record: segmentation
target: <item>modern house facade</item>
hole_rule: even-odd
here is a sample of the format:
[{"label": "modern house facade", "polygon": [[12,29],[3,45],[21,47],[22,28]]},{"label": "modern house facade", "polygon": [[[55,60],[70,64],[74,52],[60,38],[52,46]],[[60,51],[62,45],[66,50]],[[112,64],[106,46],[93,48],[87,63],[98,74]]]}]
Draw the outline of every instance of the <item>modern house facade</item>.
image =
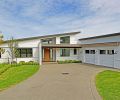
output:
[{"label": "modern house facade", "polygon": [[[19,39],[15,40],[18,42],[18,46],[19,56],[17,57],[17,62],[23,61],[28,62],[28,61],[43,62],[54,62],[60,60],[78,60],[79,58],[79,48],[80,48],[78,43],[78,39],[76,39],[77,35],[81,32],[70,32],[72,33],[67,33],[51,35],[42,36],[38,37],[34,37]],[[1,45],[0,46],[1,48],[5,49],[5,53],[1,54],[0,62],[2,63],[6,63],[11,61],[11,56],[9,54],[10,51],[8,47],[8,42],[10,41],[5,41],[5,43]],[[15,60],[16,62],[16,59],[14,59]]]},{"label": "modern house facade", "polygon": [[[17,58],[17,62],[24,61],[26,62],[31,61],[40,62],[38,63],[42,64],[42,62],[52,62],[68,60],[79,60],[83,62],[84,63],[88,63],[92,64],[99,65],[116,68],[120,68],[120,33],[117,33],[99,36],[93,37],[78,39],[79,38],[80,38],[80,32],[69,32],[71,33],[67,33],[50,35],[35,37],[26,38],[20,39],[15,40],[18,41],[18,48],[19,54]],[[11,61],[11,58],[9,54],[10,51],[8,47],[8,42],[10,41],[5,41],[0,47],[5,49],[5,51],[4,53],[0,55],[0,63],[6,63]]]}]

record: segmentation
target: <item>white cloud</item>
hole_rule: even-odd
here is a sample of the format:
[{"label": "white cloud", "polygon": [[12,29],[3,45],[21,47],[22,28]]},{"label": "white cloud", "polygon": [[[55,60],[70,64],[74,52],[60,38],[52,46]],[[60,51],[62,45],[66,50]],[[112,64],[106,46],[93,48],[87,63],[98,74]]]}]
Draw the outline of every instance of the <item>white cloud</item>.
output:
[{"label": "white cloud", "polygon": [[[118,0],[34,0],[36,1],[30,0],[1,0],[0,3],[0,30],[3,31],[3,32],[7,39],[9,36],[14,35],[16,38],[33,36],[49,34],[57,33],[74,31],[78,31],[82,30],[83,36],[90,36],[102,34],[112,33],[120,31],[119,25],[120,27],[120,9],[119,4],[120,6],[120,1]],[[71,13],[67,14],[61,13],[61,14],[53,12],[51,11],[55,11],[54,9],[60,2],[65,3],[72,4],[77,7],[77,13]],[[54,13],[53,15],[49,16],[47,14],[50,13]],[[65,10],[68,8],[64,9]]]},{"label": "white cloud", "polygon": [[91,10],[95,11],[98,15],[111,15],[115,14],[120,13],[120,9],[119,4],[120,6],[120,1],[118,0],[90,0],[90,4],[89,5]]}]

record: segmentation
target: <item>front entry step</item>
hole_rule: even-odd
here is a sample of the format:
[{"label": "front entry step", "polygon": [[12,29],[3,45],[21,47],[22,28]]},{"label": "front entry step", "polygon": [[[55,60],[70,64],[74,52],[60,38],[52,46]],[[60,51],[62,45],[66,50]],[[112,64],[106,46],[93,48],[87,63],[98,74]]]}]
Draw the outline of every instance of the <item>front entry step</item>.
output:
[{"label": "front entry step", "polygon": [[43,66],[45,64],[57,64],[57,62],[43,62]]}]

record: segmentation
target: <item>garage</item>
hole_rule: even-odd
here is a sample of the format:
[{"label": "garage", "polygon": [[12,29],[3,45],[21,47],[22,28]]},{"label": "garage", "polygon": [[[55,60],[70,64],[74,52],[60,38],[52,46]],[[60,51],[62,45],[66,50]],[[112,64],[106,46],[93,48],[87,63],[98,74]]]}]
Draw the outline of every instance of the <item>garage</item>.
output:
[{"label": "garage", "polygon": [[113,49],[111,50],[105,50],[101,49],[103,50],[99,50],[99,60],[98,58],[99,62],[99,65],[111,67],[114,67],[114,50]]},{"label": "garage", "polygon": [[95,50],[85,50],[85,63],[95,64]]},{"label": "garage", "polygon": [[87,63],[92,64],[105,66],[110,67],[114,67],[115,58],[114,60],[115,50],[113,49],[105,49],[105,46],[104,49],[98,48],[94,49],[96,48],[92,49],[94,48],[85,49],[84,52],[85,52],[84,57],[84,62]]},{"label": "garage", "polygon": [[84,38],[79,39],[79,44],[83,45],[82,46],[83,52],[83,57],[82,62],[92,64],[104,66],[115,68],[119,68],[120,70],[120,32],[118,33],[109,34],[97,36]]}]

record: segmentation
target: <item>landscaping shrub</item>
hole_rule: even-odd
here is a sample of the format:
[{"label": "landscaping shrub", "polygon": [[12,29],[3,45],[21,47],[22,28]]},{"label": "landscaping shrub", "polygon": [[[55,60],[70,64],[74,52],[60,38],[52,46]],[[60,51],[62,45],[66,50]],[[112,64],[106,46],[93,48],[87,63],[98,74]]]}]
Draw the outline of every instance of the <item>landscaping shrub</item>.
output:
[{"label": "landscaping shrub", "polygon": [[34,61],[30,61],[25,63],[28,65],[38,65],[39,63]]},{"label": "landscaping shrub", "polygon": [[26,62],[24,61],[20,61],[19,64],[22,65],[38,65],[40,63],[33,61]]},{"label": "landscaping shrub", "polygon": [[24,61],[20,61],[19,64],[21,65],[25,65],[27,63]]},{"label": "landscaping shrub", "polygon": [[18,64],[17,63],[16,61],[14,61],[10,63],[14,64]]},{"label": "landscaping shrub", "polygon": [[62,64],[71,63],[83,63],[81,61],[77,60],[65,60],[63,61],[58,61],[57,60],[58,64]]}]

